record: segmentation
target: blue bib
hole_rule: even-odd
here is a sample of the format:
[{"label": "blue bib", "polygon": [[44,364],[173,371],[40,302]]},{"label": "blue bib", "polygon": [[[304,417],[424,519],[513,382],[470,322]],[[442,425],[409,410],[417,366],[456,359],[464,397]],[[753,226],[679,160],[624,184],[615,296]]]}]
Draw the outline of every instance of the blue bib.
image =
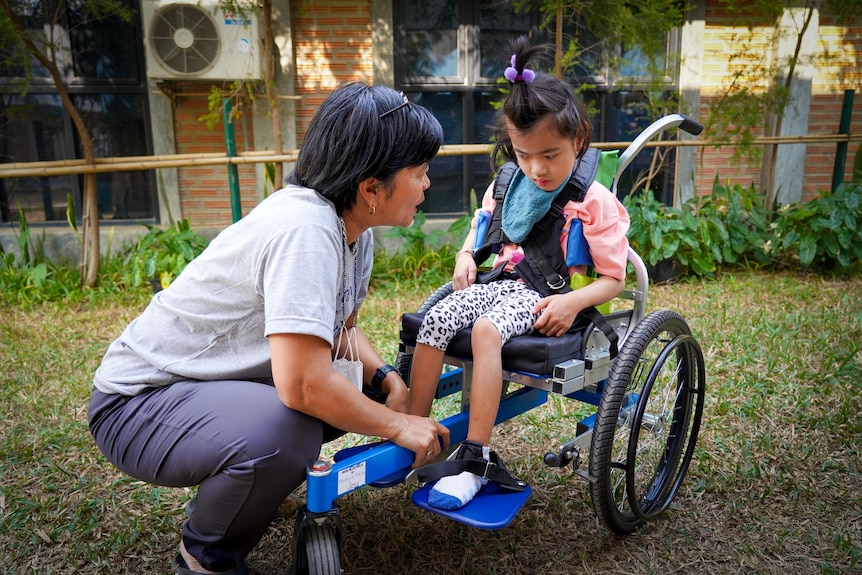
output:
[{"label": "blue bib", "polygon": [[567,182],[565,181],[556,189],[552,191],[543,190],[535,185],[519,168],[513,177],[511,185],[504,201],[502,212],[502,228],[509,240],[517,244],[522,243],[532,228],[548,211],[553,201],[562,190]]}]

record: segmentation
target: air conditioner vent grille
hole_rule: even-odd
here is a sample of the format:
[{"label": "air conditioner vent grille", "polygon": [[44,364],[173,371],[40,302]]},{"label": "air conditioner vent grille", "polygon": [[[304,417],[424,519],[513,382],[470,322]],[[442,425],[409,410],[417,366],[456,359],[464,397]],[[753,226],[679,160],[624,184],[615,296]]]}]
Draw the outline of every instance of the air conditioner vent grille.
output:
[{"label": "air conditioner vent grille", "polygon": [[216,25],[210,15],[196,6],[189,4],[173,4],[165,6],[156,12],[149,32],[149,39],[155,55],[163,65],[179,74],[198,74],[211,68],[219,57],[220,41]]}]

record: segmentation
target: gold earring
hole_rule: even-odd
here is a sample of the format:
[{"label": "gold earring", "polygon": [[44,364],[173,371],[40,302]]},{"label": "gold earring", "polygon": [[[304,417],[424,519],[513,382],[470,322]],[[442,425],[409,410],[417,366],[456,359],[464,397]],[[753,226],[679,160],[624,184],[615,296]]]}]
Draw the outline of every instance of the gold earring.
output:
[{"label": "gold earring", "polygon": [[368,210],[369,214],[373,214],[372,215],[376,213],[376,205],[371,205]]}]

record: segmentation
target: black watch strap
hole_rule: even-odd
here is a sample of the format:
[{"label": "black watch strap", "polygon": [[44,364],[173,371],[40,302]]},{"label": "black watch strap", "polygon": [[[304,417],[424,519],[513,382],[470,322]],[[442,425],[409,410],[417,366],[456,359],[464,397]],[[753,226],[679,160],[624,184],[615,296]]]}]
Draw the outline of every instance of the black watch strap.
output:
[{"label": "black watch strap", "polygon": [[387,374],[397,369],[391,365],[385,364],[376,370],[375,374],[372,379],[371,385],[376,391],[381,391],[381,385]]}]

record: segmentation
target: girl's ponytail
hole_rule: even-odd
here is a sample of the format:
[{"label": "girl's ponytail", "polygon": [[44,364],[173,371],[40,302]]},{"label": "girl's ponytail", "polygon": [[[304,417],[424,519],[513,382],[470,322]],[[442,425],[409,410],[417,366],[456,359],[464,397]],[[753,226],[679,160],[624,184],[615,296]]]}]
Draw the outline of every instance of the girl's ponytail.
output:
[{"label": "girl's ponytail", "polygon": [[522,133],[527,133],[538,123],[548,117],[553,117],[553,127],[563,136],[582,141],[580,154],[589,146],[592,134],[592,125],[585,109],[576,98],[570,85],[552,75],[528,66],[537,54],[549,52],[550,45],[531,46],[526,36],[520,36],[512,42],[513,53],[503,75],[509,84],[509,89],[496,116],[496,125],[494,129],[494,148],[492,154],[492,162],[496,163],[500,156],[509,161],[515,160],[509,137],[510,128]]}]

